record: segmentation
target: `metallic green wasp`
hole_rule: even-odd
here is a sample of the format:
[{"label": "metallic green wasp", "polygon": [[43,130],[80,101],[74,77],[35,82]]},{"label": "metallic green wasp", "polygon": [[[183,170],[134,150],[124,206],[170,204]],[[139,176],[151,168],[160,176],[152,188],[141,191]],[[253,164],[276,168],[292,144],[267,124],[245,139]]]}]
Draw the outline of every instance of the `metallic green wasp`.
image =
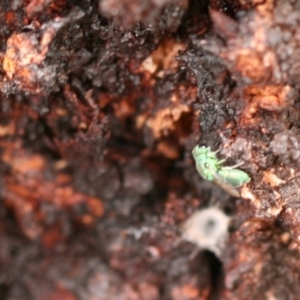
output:
[{"label": "metallic green wasp", "polygon": [[219,161],[216,155],[217,152],[212,152],[209,147],[202,147],[196,146],[192,153],[196,163],[196,167],[199,174],[206,180],[213,181],[226,191],[231,195],[235,197],[241,197],[237,189],[237,188],[249,182],[250,178],[248,174],[241,170],[235,168],[241,164],[229,167],[223,166],[225,159]]}]

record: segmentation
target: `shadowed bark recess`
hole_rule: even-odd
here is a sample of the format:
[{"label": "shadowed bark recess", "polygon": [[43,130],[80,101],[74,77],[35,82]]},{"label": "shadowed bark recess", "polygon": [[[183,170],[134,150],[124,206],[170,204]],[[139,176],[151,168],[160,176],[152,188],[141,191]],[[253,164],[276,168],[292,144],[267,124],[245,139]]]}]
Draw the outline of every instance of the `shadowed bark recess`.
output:
[{"label": "shadowed bark recess", "polygon": [[[197,1],[193,0],[85,0],[2,0],[0,6],[0,295],[3,300],[64,300],[113,299],[124,300],[299,299],[300,291],[300,202],[299,197],[300,175],[300,5],[298,1],[216,0]],[[251,177],[251,181],[239,188],[240,198],[233,198],[213,183],[202,179],[197,172],[191,153],[196,145],[211,147],[220,159],[225,158],[224,166],[241,164],[240,168]]]}]

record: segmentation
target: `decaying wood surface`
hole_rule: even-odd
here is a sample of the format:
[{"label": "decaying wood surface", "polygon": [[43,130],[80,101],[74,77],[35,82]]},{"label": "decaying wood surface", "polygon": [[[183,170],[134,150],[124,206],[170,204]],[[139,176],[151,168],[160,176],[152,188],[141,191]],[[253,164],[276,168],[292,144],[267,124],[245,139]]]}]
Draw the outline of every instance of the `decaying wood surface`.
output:
[{"label": "decaying wood surface", "polygon": [[[85,0],[1,0],[0,5],[0,215],[0,299],[7,300],[91,300],[125,300],[300,299],[300,196],[300,1],[273,0],[190,0]],[[212,183],[203,181],[197,173],[191,153],[196,144],[212,147],[229,165],[243,163],[241,168],[251,176],[251,182],[241,188],[241,199],[234,199]]]}]

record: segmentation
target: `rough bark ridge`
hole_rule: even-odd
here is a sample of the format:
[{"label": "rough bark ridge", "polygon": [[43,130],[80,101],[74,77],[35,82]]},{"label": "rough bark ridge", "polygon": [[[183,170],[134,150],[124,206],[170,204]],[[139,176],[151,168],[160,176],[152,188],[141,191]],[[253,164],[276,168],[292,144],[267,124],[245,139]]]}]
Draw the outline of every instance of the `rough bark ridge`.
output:
[{"label": "rough bark ridge", "polygon": [[[300,291],[299,277],[300,227],[299,193],[300,175],[300,75],[300,1],[216,0],[197,1],[193,0],[84,0],[1,0],[0,5],[0,215],[0,298],[5,300],[104,299],[132,300],[255,299],[299,299]],[[213,184],[202,180],[196,172],[191,152],[196,144],[209,146],[214,150],[220,149],[219,156],[227,159],[226,164],[243,163],[242,167],[251,177],[251,182],[241,188],[241,199],[233,199]],[[191,255],[196,246],[202,250],[196,255]]]}]

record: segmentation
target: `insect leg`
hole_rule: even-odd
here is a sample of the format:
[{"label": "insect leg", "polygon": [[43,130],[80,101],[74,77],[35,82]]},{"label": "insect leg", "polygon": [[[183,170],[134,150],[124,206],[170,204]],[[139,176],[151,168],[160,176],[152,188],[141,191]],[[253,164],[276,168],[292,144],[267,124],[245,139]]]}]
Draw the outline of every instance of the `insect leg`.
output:
[{"label": "insect leg", "polygon": [[[229,170],[234,169],[244,164],[244,162],[242,162],[235,165],[231,166],[225,166],[221,168],[224,169]],[[223,159],[222,161],[224,161]]]}]

